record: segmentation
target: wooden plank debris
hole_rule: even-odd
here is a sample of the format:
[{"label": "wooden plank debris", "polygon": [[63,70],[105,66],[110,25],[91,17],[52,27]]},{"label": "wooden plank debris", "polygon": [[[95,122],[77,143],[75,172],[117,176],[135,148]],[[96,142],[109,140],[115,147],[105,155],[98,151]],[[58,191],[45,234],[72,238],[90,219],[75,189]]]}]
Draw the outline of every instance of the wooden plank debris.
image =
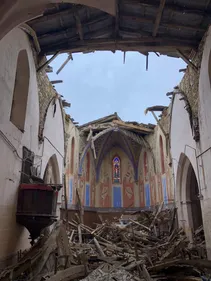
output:
[{"label": "wooden plank debris", "polygon": [[72,54],[70,52],[69,55],[67,58],[57,71],[56,74],[58,75],[67,64],[70,60],[73,60]]},{"label": "wooden plank debris", "polygon": [[38,73],[47,67],[48,67],[48,65],[62,52],[58,51],[53,55],[51,55],[53,56],[42,65],[37,69],[37,73]]},{"label": "wooden plank debris", "polygon": [[54,80],[50,81],[52,84],[64,83],[63,82],[63,80]]},{"label": "wooden plank debris", "polygon": [[103,217],[101,217],[101,223],[97,223],[94,229],[83,223],[76,212],[76,220],[61,222],[55,224],[51,233],[46,236],[41,237],[29,251],[24,254],[20,261],[16,264],[3,270],[0,274],[0,281],[18,280],[31,281],[59,281],[78,280],[84,277],[83,281],[112,281],[129,280],[144,281],[160,280],[164,281],[175,280],[198,280],[197,278],[211,274],[211,261],[206,260],[206,256],[203,227],[201,226],[193,233],[193,242],[189,242],[183,230],[175,227],[172,230],[172,221],[175,216],[176,208],[168,209],[163,210],[163,204],[161,204],[156,211],[150,211],[140,212],[136,217],[127,215],[129,221],[124,225],[120,224],[119,220],[107,221],[103,221]]}]

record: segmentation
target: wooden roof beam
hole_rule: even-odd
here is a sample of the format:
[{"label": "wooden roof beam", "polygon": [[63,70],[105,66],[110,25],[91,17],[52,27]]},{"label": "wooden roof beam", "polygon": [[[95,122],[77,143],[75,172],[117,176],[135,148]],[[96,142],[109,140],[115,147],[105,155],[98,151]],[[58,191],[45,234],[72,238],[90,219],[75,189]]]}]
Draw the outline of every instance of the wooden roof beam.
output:
[{"label": "wooden roof beam", "polygon": [[158,52],[163,53],[172,51],[176,53],[178,48],[184,52],[188,51],[188,52],[192,49],[197,47],[198,43],[192,40],[175,40],[171,37],[166,39],[153,37],[158,40],[151,41],[147,40],[142,40],[145,38],[134,39],[130,40],[116,39],[97,39],[87,40],[75,42],[71,44],[51,44],[51,46],[47,45],[42,47],[43,54],[49,55],[53,53],[58,50],[64,53],[69,52],[73,53],[82,52],[89,50],[98,50],[109,51],[114,50],[129,51],[152,52]]},{"label": "wooden roof beam", "polygon": [[50,81],[52,84],[64,83],[63,82],[63,80],[54,80]]},{"label": "wooden roof beam", "polygon": [[74,11],[74,16],[76,23],[76,28],[80,38],[80,40],[83,40],[84,39],[83,30],[82,24],[80,18],[80,17],[77,11]]},{"label": "wooden roof beam", "polygon": [[[202,28],[201,26],[185,25],[174,23],[168,23],[160,22],[160,26],[163,27],[173,29],[183,29],[193,31],[198,31],[205,32],[206,30],[206,28]],[[154,22],[152,18],[147,17],[143,17],[126,14],[121,14],[120,16],[123,20],[127,20],[132,22],[143,23],[149,23],[153,24]]]},{"label": "wooden roof beam", "polygon": [[[177,4],[170,4],[166,3],[165,6],[165,10],[167,10],[171,12],[178,12],[182,14],[192,14],[198,16],[200,15],[206,17],[211,17],[211,11],[204,11],[204,8],[201,9],[197,7],[185,7],[181,5]],[[138,5],[136,6],[156,7],[155,1],[153,0],[124,0],[124,3],[127,4],[135,6]]]},{"label": "wooden roof beam", "polygon": [[116,2],[116,6],[115,4],[116,9],[115,22],[115,38],[118,38],[119,36],[119,0],[115,0]]},{"label": "wooden roof beam", "polygon": [[160,24],[163,12],[165,6],[166,0],[160,0],[160,3],[156,17],[155,23],[154,25],[153,34],[152,32],[153,37],[156,37]]},{"label": "wooden roof beam", "polygon": [[[72,32],[74,31],[72,27],[68,27],[70,28],[62,29],[64,28],[60,29],[52,30],[50,32],[43,34],[38,35],[38,39],[41,40],[39,39],[46,38],[48,36],[54,36],[60,34],[64,34],[64,35],[70,32]],[[91,25],[95,25],[109,18],[111,16],[107,15],[103,15],[102,17],[102,15],[94,18],[89,19],[87,22],[83,22],[83,25],[89,26]],[[82,25],[81,21],[79,24],[79,26],[81,22],[81,26]],[[105,30],[105,27],[102,27],[102,29],[104,28]]]}]

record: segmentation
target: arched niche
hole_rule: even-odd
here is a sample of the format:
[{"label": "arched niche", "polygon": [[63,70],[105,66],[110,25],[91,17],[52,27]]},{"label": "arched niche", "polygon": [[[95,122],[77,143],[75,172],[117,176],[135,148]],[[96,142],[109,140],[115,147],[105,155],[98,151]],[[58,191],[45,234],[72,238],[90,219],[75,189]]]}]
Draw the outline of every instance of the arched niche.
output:
[{"label": "arched niche", "polygon": [[197,177],[195,173],[194,169],[188,157],[183,153],[182,153],[179,160],[177,173],[176,186],[176,196],[178,208],[178,213],[179,223],[184,229],[189,238],[192,239],[193,232],[200,226],[203,225],[202,212],[201,207],[200,196],[200,192]]},{"label": "arched niche", "polygon": [[24,131],[26,114],[27,105],[29,88],[30,72],[28,57],[27,52],[26,50],[21,50],[18,55],[17,63],[15,80],[14,84],[13,97],[11,110],[10,115],[10,120],[17,128],[23,132]]},{"label": "arched niche", "polygon": [[47,184],[59,184],[60,182],[60,175],[58,161],[56,156],[55,154],[51,156],[46,166],[46,167],[44,175],[44,182]]}]

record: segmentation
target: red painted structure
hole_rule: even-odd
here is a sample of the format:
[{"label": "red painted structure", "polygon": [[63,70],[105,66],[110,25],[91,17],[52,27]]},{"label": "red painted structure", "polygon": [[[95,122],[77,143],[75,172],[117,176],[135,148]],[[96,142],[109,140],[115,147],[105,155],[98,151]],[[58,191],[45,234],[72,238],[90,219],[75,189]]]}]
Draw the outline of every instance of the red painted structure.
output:
[{"label": "red painted structure", "polygon": [[58,192],[61,189],[62,185],[58,185],[34,184],[21,184],[19,189],[17,209],[16,217],[16,221],[20,224],[26,227],[30,233],[30,237],[32,240],[32,244],[37,237],[39,237],[41,230],[50,225],[56,221],[56,212]]}]

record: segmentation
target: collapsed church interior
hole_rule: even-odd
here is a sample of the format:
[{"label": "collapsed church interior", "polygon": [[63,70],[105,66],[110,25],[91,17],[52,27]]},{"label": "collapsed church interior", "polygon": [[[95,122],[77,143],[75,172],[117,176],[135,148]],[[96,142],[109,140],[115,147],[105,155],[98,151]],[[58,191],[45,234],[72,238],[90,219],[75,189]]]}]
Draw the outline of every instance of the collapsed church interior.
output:
[{"label": "collapsed church interior", "polygon": [[[90,280],[107,280],[88,277],[87,259],[78,255],[76,263],[73,249],[87,243],[95,245],[98,253],[96,259],[114,266],[120,257],[114,252],[112,257],[107,254],[105,246],[111,250],[119,240],[109,241],[103,230],[106,225],[108,234],[113,226],[118,234],[122,231],[117,221],[124,216],[129,220],[128,225],[139,226],[143,230],[131,230],[130,236],[118,236],[131,247],[127,249],[129,255],[133,251],[133,259],[124,267],[125,259],[120,268],[125,275],[126,268],[135,268],[136,272],[125,280],[161,280],[150,276],[167,258],[185,259],[193,266],[196,259],[206,271],[211,268],[211,175],[210,171],[211,155],[211,26],[211,1],[163,0],[138,1],[116,0],[67,0],[63,1],[55,0],[8,0],[0,2],[0,135],[1,159],[0,180],[1,184],[0,211],[0,280],[78,280],[86,277]],[[68,58],[57,72],[61,72],[75,53],[89,53],[97,51],[122,51],[125,59],[126,52],[135,51],[145,56],[147,70],[149,53],[183,59],[186,65],[181,83],[172,86],[172,91],[165,93],[170,99],[169,106],[151,104],[144,112],[153,116],[155,124],[124,120],[115,112],[92,121],[84,124],[77,124],[69,113],[71,102],[64,99],[55,86],[61,80],[50,80],[49,73],[54,71],[51,65],[54,59],[63,53],[68,54]],[[150,240],[150,251],[168,244],[171,254],[158,253],[159,261],[149,257],[144,261],[138,256],[147,253],[146,245]],[[166,219],[169,236],[165,227],[157,231],[162,221],[159,216],[170,211],[174,214]],[[204,237],[193,254],[190,249],[197,233]],[[137,215],[146,214],[144,222],[137,219]],[[191,242],[187,248],[183,245],[184,239]],[[183,280],[166,278],[162,276],[162,280]],[[183,238],[175,238],[176,233]],[[73,243],[76,232],[78,237]],[[151,221],[146,225],[146,218]],[[181,253],[174,253],[180,248]],[[71,233],[68,227],[74,228]]]},{"label": "collapsed church interior", "polygon": [[[79,191],[81,202],[84,207],[105,208],[123,208],[130,209],[149,208],[164,201],[166,205],[173,202],[174,194],[172,175],[168,143],[164,134],[164,130],[162,125],[158,126],[151,124],[146,125],[135,122],[125,122],[121,120],[116,113],[80,126],[76,128],[77,134],[70,139],[67,154],[67,170],[66,177],[69,188],[68,195],[68,203],[73,207],[77,201],[76,191],[77,183],[80,186]],[[166,130],[169,125],[169,121],[168,108],[163,106],[159,108],[164,114],[163,122]],[[75,146],[78,147],[78,151],[75,155],[80,157],[79,161],[70,162],[74,157]]]}]

